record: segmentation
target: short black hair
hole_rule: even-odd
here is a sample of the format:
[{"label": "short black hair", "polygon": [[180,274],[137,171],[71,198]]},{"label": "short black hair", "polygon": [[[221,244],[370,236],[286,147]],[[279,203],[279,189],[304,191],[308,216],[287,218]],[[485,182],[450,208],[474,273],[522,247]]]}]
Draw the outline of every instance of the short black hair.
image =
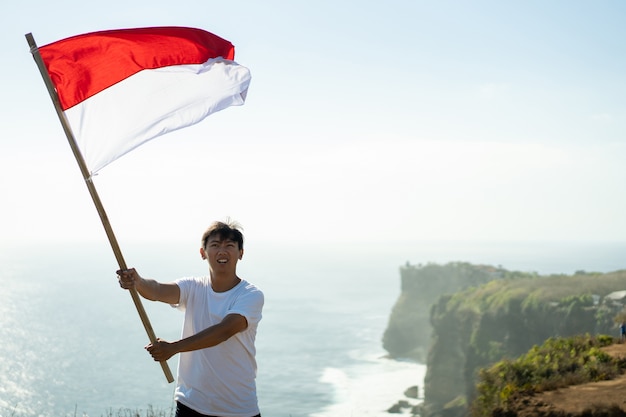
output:
[{"label": "short black hair", "polygon": [[206,246],[210,238],[216,236],[221,239],[231,240],[237,242],[239,249],[243,250],[244,238],[242,232],[242,227],[237,222],[231,221],[227,223],[219,221],[214,221],[204,233],[202,237],[202,248],[206,249]]}]

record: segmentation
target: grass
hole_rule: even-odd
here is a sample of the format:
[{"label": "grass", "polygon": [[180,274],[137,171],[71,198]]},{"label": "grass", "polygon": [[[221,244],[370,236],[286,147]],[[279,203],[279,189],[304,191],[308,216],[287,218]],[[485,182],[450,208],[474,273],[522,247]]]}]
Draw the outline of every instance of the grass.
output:
[{"label": "grass", "polygon": [[543,345],[533,347],[530,351],[514,360],[505,359],[486,369],[480,370],[477,388],[477,397],[472,406],[472,417],[490,417],[495,409],[507,410],[510,401],[520,395],[552,390],[572,385],[611,379],[621,374],[626,368],[626,361],[613,358],[600,348],[612,344],[616,341],[610,336],[592,337],[588,335],[565,338],[550,338]]},{"label": "grass", "polygon": [[[155,409],[150,404],[146,410],[140,409],[120,408],[116,410],[112,408],[105,411],[106,412],[98,417],[174,417],[175,413],[175,407],[173,406],[169,409]],[[27,415],[18,412],[18,404],[11,409],[0,410],[0,417],[4,416],[9,417],[22,417]],[[78,407],[75,405],[73,417],[86,417],[86,414],[78,414]],[[40,415],[45,415],[45,413],[40,413]]]},{"label": "grass", "polygon": [[113,409],[109,409],[104,417],[173,417],[175,413],[175,409],[173,407],[168,410],[156,409],[149,405],[147,410],[139,410],[141,409],[134,410],[126,408],[124,409],[119,409],[115,412]]}]

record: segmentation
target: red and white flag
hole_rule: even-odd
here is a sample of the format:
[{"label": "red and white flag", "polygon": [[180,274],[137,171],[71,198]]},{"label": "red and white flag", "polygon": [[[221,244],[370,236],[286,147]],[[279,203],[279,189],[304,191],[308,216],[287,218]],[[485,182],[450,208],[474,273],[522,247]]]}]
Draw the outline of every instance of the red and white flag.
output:
[{"label": "red and white flag", "polygon": [[198,123],[210,114],[231,106],[244,104],[251,76],[248,69],[234,62],[234,46],[228,41],[201,29],[178,27],[155,27],[95,32],[71,37],[40,47],[39,52],[55,87],[63,110],[68,120],[79,148],[92,175],[111,162],[149,140],[169,132]]}]

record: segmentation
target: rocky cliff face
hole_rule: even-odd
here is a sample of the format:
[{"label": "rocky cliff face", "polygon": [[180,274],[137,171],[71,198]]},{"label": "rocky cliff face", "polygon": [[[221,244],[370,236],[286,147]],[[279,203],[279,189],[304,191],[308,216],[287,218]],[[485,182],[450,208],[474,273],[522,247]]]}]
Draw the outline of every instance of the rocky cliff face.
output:
[{"label": "rocky cliff face", "polygon": [[412,265],[408,264],[400,268],[401,280],[401,293],[392,310],[389,322],[383,337],[383,346],[393,358],[408,358],[425,363],[431,340],[432,327],[430,320],[430,311],[435,301],[444,294],[451,294],[473,286],[477,286],[495,279],[503,278],[505,270],[489,266],[475,265],[459,262],[442,265],[435,264],[419,265]]},{"label": "rocky cliff face", "polygon": [[[624,308],[617,291],[626,288],[626,271],[604,274],[592,274],[580,273],[572,276],[558,275],[546,276],[506,271],[500,268],[454,263],[449,265],[405,266],[402,270],[402,293],[392,312],[389,325],[384,337],[384,345],[391,355],[410,357],[420,360],[425,351],[427,368],[424,391],[425,399],[421,413],[422,417],[452,417],[468,415],[471,402],[475,395],[474,389],[478,370],[507,357],[516,357],[550,337],[580,334],[616,334],[615,316]],[[462,282],[468,277],[470,282]]]}]

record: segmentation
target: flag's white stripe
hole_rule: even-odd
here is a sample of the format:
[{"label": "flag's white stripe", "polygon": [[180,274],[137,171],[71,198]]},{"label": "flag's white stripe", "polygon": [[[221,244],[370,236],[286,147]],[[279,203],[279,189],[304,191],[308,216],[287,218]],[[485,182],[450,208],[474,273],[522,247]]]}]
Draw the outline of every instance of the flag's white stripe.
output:
[{"label": "flag's white stripe", "polygon": [[216,58],[199,65],[182,65],[142,71],[111,87],[69,109],[65,112],[88,168],[92,174],[116,159],[149,140],[164,134],[199,122],[210,114],[234,105],[243,105],[250,80],[250,74],[247,68],[241,66],[232,61]]}]

